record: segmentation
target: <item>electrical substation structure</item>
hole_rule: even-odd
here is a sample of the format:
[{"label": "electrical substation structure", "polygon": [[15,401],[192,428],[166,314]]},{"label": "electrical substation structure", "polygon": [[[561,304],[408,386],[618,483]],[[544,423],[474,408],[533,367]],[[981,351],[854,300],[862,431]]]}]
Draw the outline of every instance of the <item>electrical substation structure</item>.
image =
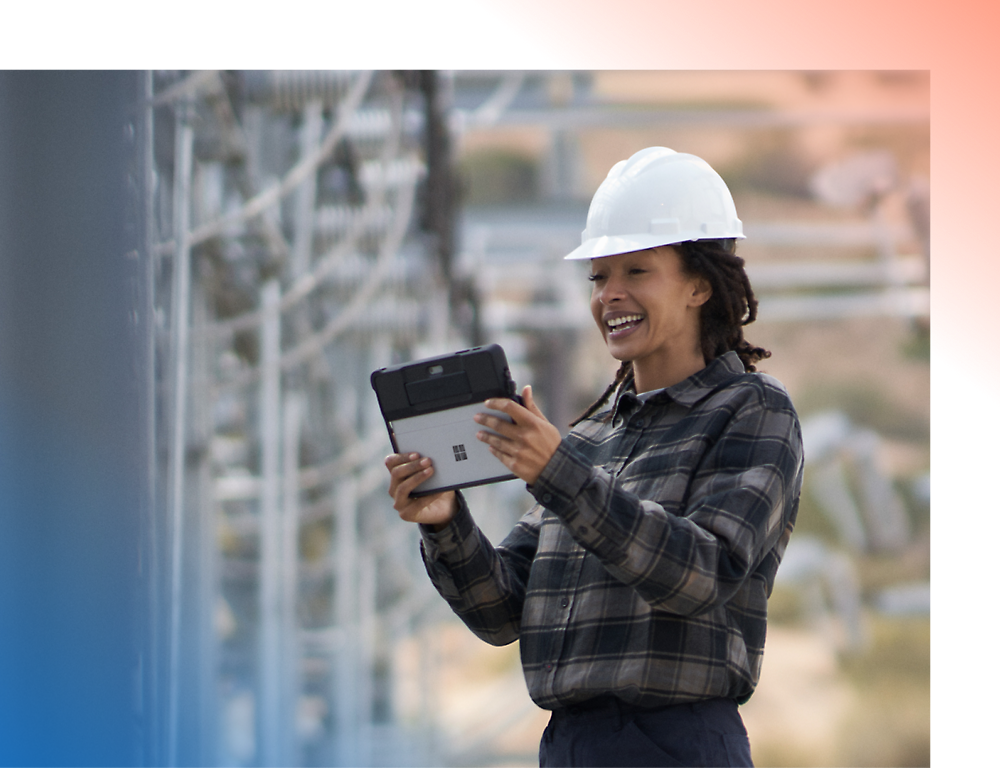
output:
[{"label": "electrical substation structure", "polygon": [[[399,525],[388,499],[383,458],[391,449],[374,397],[365,397],[371,370],[466,342],[455,330],[447,280],[450,239],[449,156],[434,72],[243,72],[149,73],[146,77],[145,154],[154,362],[156,553],[150,596],[156,604],[153,659],[146,681],[164,693],[153,753],[167,764],[328,765],[416,764],[434,759],[430,736],[416,742],[398,722],[392,703],[394,645],[443,611],[423,573],[413,526]],[[429,195],[427,178],[439,180]]]}]

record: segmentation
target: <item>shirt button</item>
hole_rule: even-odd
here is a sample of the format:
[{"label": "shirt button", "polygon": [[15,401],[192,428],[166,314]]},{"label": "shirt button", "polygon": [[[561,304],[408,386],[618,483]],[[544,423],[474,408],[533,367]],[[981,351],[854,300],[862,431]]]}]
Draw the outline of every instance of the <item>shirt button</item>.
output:
[{"label": "shirt button", "polygon": [[552,498],[551,494],[547,493],[544,493],[542,497],[542,501],[546,503],[551,502]]},{"label": "shirt button", "polygon": [[562,608],[567,608],[569,604],[569,599],[565,597],[561,599],[560,604]]},{"label": "shirt button", "polygon": [[636,420],[635,425],[640,428],[644,426],[645,422],[645,420],[641,418]]}]

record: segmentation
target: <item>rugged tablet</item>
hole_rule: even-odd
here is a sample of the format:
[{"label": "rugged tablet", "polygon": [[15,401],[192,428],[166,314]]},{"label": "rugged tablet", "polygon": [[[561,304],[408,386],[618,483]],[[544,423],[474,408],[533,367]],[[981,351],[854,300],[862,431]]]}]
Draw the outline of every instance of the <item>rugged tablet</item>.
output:
[{"label": "rugged tablet", "polygon": [[432,459],[435,473],[412,494],[416,496],[513,479],[514,475],[476,437],[476,433],[484,428],[472,419],[475,413],[489,413],[507,419],[506,415],[481,406],[487,398],[504,397],[521,402],[510,374],[503,349],[497,343],[445,355],[411,362],[374,371],[371,375],[371,384],[377,396],[394,450],[398,453],[415,452]]}]

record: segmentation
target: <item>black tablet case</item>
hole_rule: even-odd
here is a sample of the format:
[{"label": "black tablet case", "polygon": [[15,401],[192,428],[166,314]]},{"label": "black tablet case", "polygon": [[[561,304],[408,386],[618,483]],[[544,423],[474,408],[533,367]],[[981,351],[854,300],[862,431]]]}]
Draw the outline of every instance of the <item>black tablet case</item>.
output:
[{"label": "black tablet case", "polygon": [[480,404],[488,398],[501,397],[520,401],[502,348],[495,343],[450,354],[420,360],[373,371],[371,380],[394,450],[399,453],[415,452],[432,459],[436,472],[411,495],[417,496],[507,480],[516,477],[474,436],[484,428],[473,420],[474,413],[487,412],[505,418],[505,414],[485,409]]}]

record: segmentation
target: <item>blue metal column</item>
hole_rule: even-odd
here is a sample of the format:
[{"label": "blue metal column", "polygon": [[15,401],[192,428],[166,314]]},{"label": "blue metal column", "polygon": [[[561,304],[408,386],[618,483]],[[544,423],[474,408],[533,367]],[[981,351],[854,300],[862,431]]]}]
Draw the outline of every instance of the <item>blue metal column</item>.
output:
[{"label": "blue metal column", "polygon": [[141,139],[140,75],[128,72],[7,72],[0,72],[0,765],[133,765],[162,762],[149,735],[159,708],[156,691],[150,691],[152,611],[149,566],[152,558],[150,473],[148,264],[143,232],[142,171],[135,144]]}]

